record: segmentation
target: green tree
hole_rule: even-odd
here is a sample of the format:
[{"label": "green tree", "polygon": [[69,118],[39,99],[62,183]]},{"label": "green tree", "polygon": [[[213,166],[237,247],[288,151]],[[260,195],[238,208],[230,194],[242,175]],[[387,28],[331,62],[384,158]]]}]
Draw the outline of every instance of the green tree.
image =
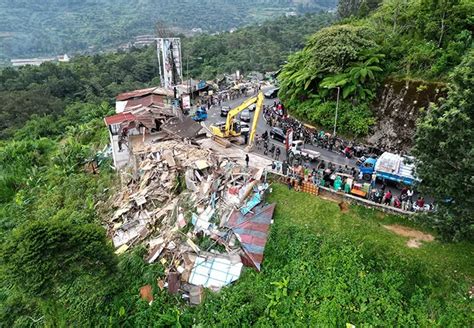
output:
[{"label": "green tree", "polygon": [[337,12],[339,17],[343,18],[347,18],[352,16],[356,16],[363,17],[368,15],[372,11],[376,9],[382,1],[382,0],[338,0]]},{"label": "green tree", "polygon": [[337,25],[322,29],[312,36],[303,50],[296,53],[289,58],[288,62],[283,68],[279,76],[281,87],[279,95],[283,101],[296,100],[303,101],[311,95],[321,91],[318,84],[326,77],[341,74],[354,63],[358,62],[364,59],[363,55],[372,49],[377,45],[372,39],[372,31],[366,27],[362,27],[349,25]]},{"label": "green tree", "polygon": [[428,194],[434,196],[439,205],[438,212],[430,216],[430,222],[448,238],[459,239],[464,237],[474,239],[474,196],[474,89],[474,51],[470,50],[466,55],[464,60],[455,70],[451,76],[452,82],[447,99],[439,106],[433,105],[418,126],[416,137],[416,144],[413,152],[417,160],[417,174],[422,180],[421,188]]},{"label": "green tree", "polygon": [[371,55],[368,55],[368,58],[362,62],[355,63],[350,67],[346,69],[345,73],[335,75],[326,77],[320,84],[320,90],[328,89],[332,89],[340,86],[342,90],[342,96],[344,99],[351,95],[354,102],[360,101],[371,100],[375,95],[375,90],[377,78],[376,74],[381,72],[384,70],[376,64],[380,64],[380,59],[385,56],[381,54],[375,54]]},{"label": "green tree", "polygon": [[[102,228],[94,224],[75,225],[67,221],[51,220],[40,220],[24,224],[12,233],[3,247],[1,256],[3,265],[3,271],[6,275],[6,280],[18,293],[41,303],[45,315],[53,315],[50,311],[57,311],[57,304],[63,302],[62,298],[67,291],[68,287],[74,285],[77,280],[88,280],[88,293],[93,294],[95,289],[101,285],[110,282],[116,269],[116,259],[107,240],[105,232]],[[92,282],[97,283],[96,287]]]}]

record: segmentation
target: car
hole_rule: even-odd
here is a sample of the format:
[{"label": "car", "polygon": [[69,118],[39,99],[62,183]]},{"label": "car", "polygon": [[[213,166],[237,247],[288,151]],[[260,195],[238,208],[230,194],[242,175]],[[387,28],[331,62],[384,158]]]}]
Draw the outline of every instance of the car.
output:
[{"label": "car", "polygon": [[256,104],[253,104],[249,106],[248,108],[249,112],[250,110],[251,112],[256,110]]},{"label": "car", "polygon": [[230,108],[229,106],[222,106],[221,109],[220,115],[223,117],[227,117],[228,112],[229,114]]},{"label": "car", "polygon": [[240,130],[242,134],[248,134],[250,131],[250,126],[249,124],[244,122],[240,122]]},{"label": "car", "polygon": [[244,109],[240,114],[240,120],[246,122],[250,122],[251,117],[249,109]]},{"label": "car", "polygon": [[273,88],[275,89],[271,89],[265,92],[264,93],[265,98],[274,99],[272,98],[277,98],[278,94],[279,88]]},{"label": "car", "polygon": [[281,142],[285,142],[286,138],[286,135],[283,130],[279,128],[273,127],[270,132],[270,137],[274,140],[280,141]]}]

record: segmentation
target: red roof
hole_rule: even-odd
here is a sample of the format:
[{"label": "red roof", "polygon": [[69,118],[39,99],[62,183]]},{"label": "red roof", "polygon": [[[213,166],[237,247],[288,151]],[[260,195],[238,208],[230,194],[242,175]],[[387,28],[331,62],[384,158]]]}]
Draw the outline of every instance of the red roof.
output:
[{"label": "red roof", "polygon": [[126,121],[133,121],[136,119],[135,115],[132,114],[127,112],[128,113],[120,113],[115,115],[109,116],[104,118],[106,125],[110,125],[115,124],[122,123]]},{"label": "red roof", "polygon": [[233,210],[226,225],[236,234],[238,235],[241,246],[245,254],[242,260],[245,265],[255,267],[259,272],[260,270],[264,255],[264,249],[266,244],[273,215],[276,204],[270,204],[262,206],[260,205],[254,208],[252,213],[248,213],[244,217],[239,210]]}]

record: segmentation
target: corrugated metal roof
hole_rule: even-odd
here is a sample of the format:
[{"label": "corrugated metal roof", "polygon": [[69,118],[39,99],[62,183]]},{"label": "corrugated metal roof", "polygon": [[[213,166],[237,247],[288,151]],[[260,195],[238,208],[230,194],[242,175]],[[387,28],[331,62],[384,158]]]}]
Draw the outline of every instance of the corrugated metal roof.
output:
[{"label": "corrugated metal roof", "polygon": [[164,103],[163,95],[152,94],[136,99],[129,99],[126,104],[125,109],[139,105],[146,106],[144,107],[149,107],[153,105],[163,105]]},{"label": "corrugated metal roof", "polygon": [[104,119],[106,125],[109,125],[121,123],[128,121],[132,121],[136,119],[135,115],[134,115],[131,113],[121,113],[119,114],[118,114],[106,117]]},{"label": "corrugated metal roof", "polygon": [[238,279],[241,273],[242,263],[239,257],[234,255],[213,255],[204,257],[198,256],[195,261],[188,282],[191,284],[208,288],[219,288],[225,286]]},{"label": "corrugated metal roof", "polygon": [[134,98],[146,96],[152,94],[158,95],[171,96],[170,97],[174,95],[174,91],[158,87],[153,87],[151,88],[141,89],[128,92],[122,93],[116,96],[116,100],[118,101],[122,101]]},{"label": "corrugated metal roof", "polygon": [[116,100],[121,101],[126,100],[132,98],[144,96],[152,93],[155,88],[153,87],[154,88],[149,88],[136,90],[128,92],[122,93],[116,96]]},{"label": "corrugated metal roof", "polygon": [[165,131],[172,135],[177,135],[182,138],[195,138],[202,129],[202,126],[198,123],[191,118],[193,117],[187,116],[182,121],[177,118],[173,118],[169,120],[164,124],[160,127]]},{"label": "corrugated metal roof", "polygon": [[254,208],[252,213],[243,216],[240,211],[234,209],[226,225],[233,230],[240,240],[241,246],[251,263],[253,267],[260,271],[264,254],[264,250],[268,237],[269,230],[276,204],[272,204],[264,206],[259,206]]}]

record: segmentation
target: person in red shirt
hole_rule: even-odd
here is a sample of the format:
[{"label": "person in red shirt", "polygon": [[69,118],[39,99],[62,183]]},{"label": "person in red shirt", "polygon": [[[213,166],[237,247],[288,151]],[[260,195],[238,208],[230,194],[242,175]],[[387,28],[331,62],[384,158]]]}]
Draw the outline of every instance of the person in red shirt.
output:
[{"label": "person in red shirt", "polygon": [[390,190],[388,190],[385,195],[384,198],[384,204],[389,205],[390,205],[391,200],[392,196],[392,194]]},{"label": "person in red shirt", "polygon": [[425,203],[424,199],[423,197],[419,197],[417,201],[416,202],[417,208],[418,206],[420,210],[423,210]]}]

